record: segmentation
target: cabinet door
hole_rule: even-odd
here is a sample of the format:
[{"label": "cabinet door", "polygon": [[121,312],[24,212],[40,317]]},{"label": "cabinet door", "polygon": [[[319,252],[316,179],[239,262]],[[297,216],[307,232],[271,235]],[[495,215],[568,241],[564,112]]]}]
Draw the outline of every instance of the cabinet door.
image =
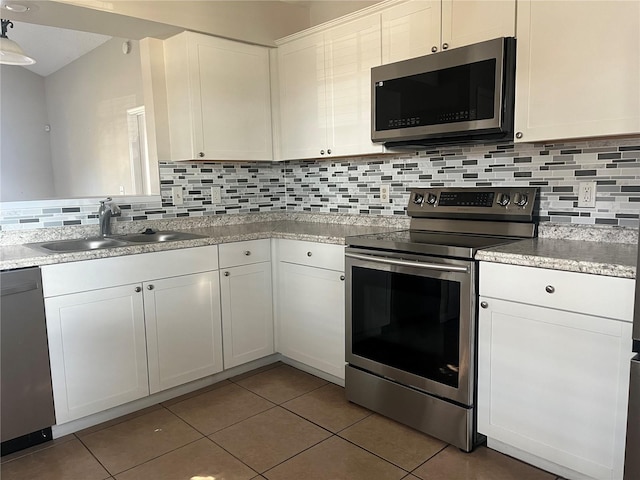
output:
[{"label": "cabinet door", "polygon": [[344,380],[345,352],[345,309],[343,273],[335,271],[284,262],[280,262],[278,268],[278,322],[277,329],[278,351],[284,355]]},{"label": "cabinet door", "polygon": [[570,138],[630,134],[640,132],[640,30],[640,1],[560,1],[546,2],[523,0],[518,2],[517,30],[518,34],[516,86],[515,130],[522,133],[521,141],[526,142]]},{"label": "cabinet door", "polygon": [[149,382],[151,394],[222,371],[222,345],[218,272],[206,272],[198,274],[168,278],[144,283],[144,295],[149,371]]},{"label": "cabinet door", "polygon": [[432,53],[433,48],[440,52],[441,24],[441,0],[413,0],[388,8],[381,12],[382,40],[382,62],[385,64],[425,55]]},{"label": "cabinet door", "polygon": [[139,285],[126,285],[92,291],[49,298],[45,299],[45,305],[55,407],[57,423],[60,424],[108,409],[149,395],[145,338],[145,325],[143,313],[143,298]]},{"label": "cabinet door", "polygon": [[194,33],[187,32],[165,41],[165,51],[167,78],[167,96],[171,143],[171,160],[180,160],[201,158],[223,160],[272,160],[272,138],[269,52],[267,48]]},{"label": "cabinet door", "polygon": [[230,368],[274,353],[271,268],[271,262],[265,262],[231,268],[221,271],[221,291],[224,363],[224,368]]},{"label": "cabinet door", "polygon": [[270,85],[269,54],[267,48],[208,36],[194,35],[189,51],[191,65],[197,70],[192,76],[192,89],[200,94],[200,99],[196,94],[192,97],[195,119],[201,118],[201,123],[195,122],[196,145],[201,145],[206,158],[228,160],[272,160],[272,143]]},{"label": "cabinet door", "polygon": [[327,154],[327,123],[329,113],[326,106],[326,81],[324,35],[320,33],[295,40],[280,46],[277,53],[278,58],[280,95],[280,147],[282,160],[312,158],[317,158]]},{"label": "cabinet door", "polygon": [[378,15],[373,15],[327,31],[325,35],[327,78],[326,90],[328,106],[328,118],[330,122],[328,129],[328,145],[332,155],[343,156],[383,152],[382,145],[371,143],[371,68],[381,64],[380,41],[380,24]]},{"label": "cabinet door", "polygon": [[489,307],[479,312],[479,331],[478,430],[490,439],[494,439],[552,463],[596,479],[622,479],[631,342],[631,323],[483,297]]},{"label": "cabinet door", "polygon": [[456,48],[500,37],[515,37],[516,7],[516,0],[442,0],[442,43],[441,48]]}]

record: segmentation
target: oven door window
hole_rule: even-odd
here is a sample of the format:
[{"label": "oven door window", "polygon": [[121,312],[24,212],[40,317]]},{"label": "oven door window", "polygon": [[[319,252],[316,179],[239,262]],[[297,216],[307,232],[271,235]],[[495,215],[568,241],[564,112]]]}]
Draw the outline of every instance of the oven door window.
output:
[{"label": "oven door window", "polygon": [[429,277],[357,267],[352,267],[352,354],[457,388],[459,383],[460,331],[460,310],[461,294],[459,282]]}]

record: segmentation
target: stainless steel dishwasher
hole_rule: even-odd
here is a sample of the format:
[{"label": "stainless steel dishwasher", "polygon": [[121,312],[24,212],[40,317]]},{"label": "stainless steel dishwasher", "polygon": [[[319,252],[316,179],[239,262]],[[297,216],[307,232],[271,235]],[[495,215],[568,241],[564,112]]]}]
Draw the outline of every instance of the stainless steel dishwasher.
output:
[{"label": "stainless steel dishwasher", "polygon": [[0,399],[1,421],[0,426],[1,454],[5,455],[24,448],[52,439],[51,426],[55,424],[55,418],[41,277],[39,267],[19,270],[5,271],[0,272]]}]

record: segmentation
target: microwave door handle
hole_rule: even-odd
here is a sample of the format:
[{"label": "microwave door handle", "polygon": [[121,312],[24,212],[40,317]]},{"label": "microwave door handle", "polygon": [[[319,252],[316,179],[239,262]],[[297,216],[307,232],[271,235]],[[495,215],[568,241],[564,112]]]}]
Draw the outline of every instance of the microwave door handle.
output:
[{"label": "microwave door handle", "polygon": [[449,272],[468,273],[468,267],[442,264],[438,264],[404,260],[398,260],[350,253],[346,253],[345,257],[361,260],[391,265],[410,267]]}]

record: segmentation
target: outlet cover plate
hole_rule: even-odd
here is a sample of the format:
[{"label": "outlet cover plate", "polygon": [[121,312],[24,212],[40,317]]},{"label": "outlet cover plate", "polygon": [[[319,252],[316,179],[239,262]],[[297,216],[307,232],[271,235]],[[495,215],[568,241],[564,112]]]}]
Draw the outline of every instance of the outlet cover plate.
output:
[{"label": "outlet cover plate", "polygon": [[578,203],[578,207],[595,208],[596,204],[596,182],[579,182]]},{"label": "outlet cover plate", "polygon": [[175,186],[171,188],[172,192],[172,196],[174,206],[183,205],[184,202],[183,191],[181,186]]},{"label": "outlet cover plate", "polygon": [[380,199],[381,203],[389,203],[390,201],[390,185],[388,184],[381,184],[379,190],[380,188]]},{"label": "outlet cover plate", "polygon": [[211,189],[211,198],[212,204],[220,204],[221,202],[221,187],[219,186],[212,186]]}]

